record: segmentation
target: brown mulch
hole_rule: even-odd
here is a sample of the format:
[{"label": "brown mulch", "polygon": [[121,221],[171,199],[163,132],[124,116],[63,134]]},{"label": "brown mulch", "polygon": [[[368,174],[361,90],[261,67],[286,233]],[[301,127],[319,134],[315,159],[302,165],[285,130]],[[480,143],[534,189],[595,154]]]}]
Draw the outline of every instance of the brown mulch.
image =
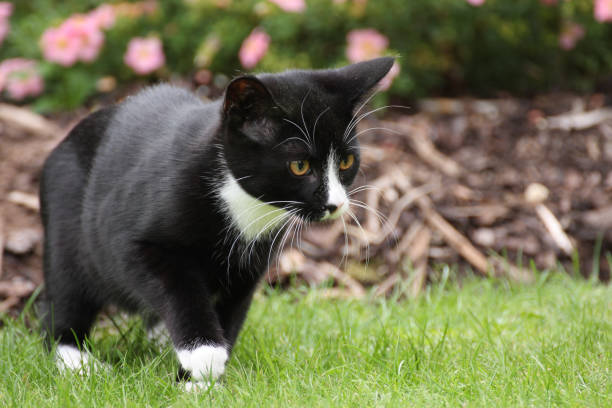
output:
[{"label": "brown mulch", "polygon": [[[603,282],[609,281],[612,258],[612,109],[604,105],[604,96],[547,95],[529,100],[506,98],[497,100],[435,99],[421,101],[409,115],[405,110],[391,110],[380,120],[368,115],[359,125],[363,145],[362,170],[355,186],[365,186],[351,197],[358,201],[352,207],[359,224],[350,217],[329,226],[314,226],[293,242],[299,249],[287,249],[267,274],[268,283],[283,284],[296,278],[313,285],[325,283],[330,297],[364,296],[367,287],[374,286],[378,295],[385,295],[398,288],[413,296],[452,265],[458,274],[501,275],[517,281],[531,282],[534,278],[532,267],[559,270],[590,276],[594,271]],[[0,249],[0,313],[17,310],[42,281],[41,238],[37,196],[39,170],[47,154],[85,112],[81,111],[46,121],[24,109],[0,104]]]}]

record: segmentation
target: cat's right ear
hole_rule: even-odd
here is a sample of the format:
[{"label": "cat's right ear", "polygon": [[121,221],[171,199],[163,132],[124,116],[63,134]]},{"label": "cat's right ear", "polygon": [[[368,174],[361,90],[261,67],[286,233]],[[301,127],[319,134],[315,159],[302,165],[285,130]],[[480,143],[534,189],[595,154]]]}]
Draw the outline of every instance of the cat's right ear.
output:
[{"label": "cat's right ear", "polygon": [[271,95],[264,84],[260,80],[253,76],[241,76],[231,81],[226,89],[223,107],[223,111],[226,118],[230,119],[230,122],[243,122],[259,118],[275,105]]}]

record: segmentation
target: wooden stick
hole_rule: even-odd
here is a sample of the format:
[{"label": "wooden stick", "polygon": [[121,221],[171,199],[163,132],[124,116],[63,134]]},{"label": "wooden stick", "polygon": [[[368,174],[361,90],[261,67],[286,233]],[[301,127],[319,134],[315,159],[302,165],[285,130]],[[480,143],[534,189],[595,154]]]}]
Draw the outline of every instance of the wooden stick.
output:
[{"label": "wooden stick", "polygon": [[375,296],[385,296],[400,280],[400,274],[397,272],[395,272],[390,275],[382,282],[378,286],[375,292]]},{"label": "wooden stick", "polygon": [[483,276],[489,276],[490,265],[486,257],[477,249],[472,245],[470,241],[457,230],[433,209],[431,201],[426,197],[420,197],[417,202],[425,217],[428,224],[433,228],[439,231],[446,242],[458,252]]},{"label": "wooden stick", "polygon": [[570,257],[574,251],[574,247],[570,239],[563,229],[560,223],[551,211],[543,204],[536,204],[535,209],[536,213],[548,231],[556,245]]},{"label": "wooden stick", "polygon": [[427,228],[423,227],[417,236],[414,243],[409,252],[409,257],[413,260],[414,266],[414,275],[411,283],[410,292],[413,298],[417,296],[421,293],[425,286],[427,274],[428,255],[432,232]]},{"label": "wooden stick", "polygon": [[457,177],[464,172],[461,166],[456,162],[436,149],[429,136],[430,129],[428,124],[421,120],[412,125],[404,121],[394,122],[384,122],[384,126],[395,129],[404,134],[410,142],[413,149],[418,156],[426,163],[439,170],[446,175],[453,177]]},{"label": "wooden stick", "polygon": [[0,211],[0,278],[2,277],[3,273],[3,264],[4,244],[4,223],[3,214],[1,210]]},{"label": "wooden stick", "polygon": [[40,210],[40,205],[38,197],[32,194],[26,193],[19,191],[11,191],[7,197],[7,201],[11,202],[37,212]]},{"label": "wooden stick", "polygon": [[0,303],[0,313],[3,313],[8,311],[15,306],[20,303],[20,297],[10,296]]},{"label": "wooden stick", "polygon": [[584,130],[598,125],[608,120],[612,120],[612,108],[602,108],[585,112],[575,112],[563,114],[561,115],[548,117],[545,122],[545,127],[549,129],[556,129],[569,131],[570,130]]},{"label": "wooden stick", "polygon": [[63,133],[62,129],[57,126],[52,122],[37,114],[27,109],[8,104],[0,104],[0,121],[7,123],[33,134],[39,135],[45,137],[53,137]]}]

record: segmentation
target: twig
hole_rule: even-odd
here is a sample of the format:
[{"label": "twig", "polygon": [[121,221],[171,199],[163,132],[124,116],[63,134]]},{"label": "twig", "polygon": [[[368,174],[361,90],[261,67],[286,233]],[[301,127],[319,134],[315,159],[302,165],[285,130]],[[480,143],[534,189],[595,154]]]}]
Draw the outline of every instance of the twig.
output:
[{"label": "twig", "polygon": [[43,117],[27,109],[7,104],[0,104],[0,121],[4,122],[22,129],[30,133],[46,137],[52,137],[62,133],[63,131],[57,126]]},{"label": "twig", "polygon": [[339,283],[347,287],[350,291],[355,297],[363,297],[365,294],[365,290],[361,284],[356,280],[350,276],[343,272],[338,268],[332,264],[327,262],[322,262],[318,264],[318,267],[328,275],[332,277]]},{"label": "twig", "polygon": [[574,251],[574,246],[570,239],[564,231],[560,223],[551,211],[543,204],[538,204],[534,207],[537,214],[551,236],[556,245],[570,257]]},{"label": "twig", "polygon": [[0,279],[3,275],[3,263],[4,243],[4,222],[2,210],[0,208]]},{"label": "twig", "polygon": [[462,167],[452,159],[438,151],[429,137],[429,126],[423,121],[419,121],[412,125],[402,121],[396,123],[392,122],[384,122],[384,126],[397,130],[406,135],[411,144],[411,146],[417,155],[426,163],[439,170],[446,175],[453,177],[457,177],[463,173]]},{"label": "twig", "polygon": [[0,303],[0,313],[2,313],[6,312],[15,306],[20,303],[20,297],[10,296]]},{"label": "twig", "polygon": [[378,286],[375,292],[375,296],[385,296],[400,280],[400,276],[399,272],[395,272],[390,275],[382,282]]},{"label": "twig", "polygon": [[7,201],[14,203],[14,204],[22,206],[34,211],[40,211],[40,205],[38,197],[32,194],[27,193],[19,191],[11,191],[7,197]]},{"label": "twig", "polygon": [[32,294],[36,287],[31,281],[20,279],[14,279],[10,281],[0,281],[0,295],[5,297],[9,297],[14,296],[20,298],[28,296]]},{"label": "twig", "polygon": [[573,112],[555,116],[548,117],[545,122],[544,128],[558,130],[584,130],[598,125],[608,120],[612,120],[612,108],[601,108],[599,109],[577,113]]},{"label": "twig", "polygon": [[431,202],[427,197],[420,197],[417,202],[425,217],[428,224],[433,228],[439,231],[446,242],[464,257],[478,272],[484,276],[489,276],[489,263],[484,255],[472,245],[470,241],[450,224],[439,214],[433,208]]},{"label": "twig", "polygon": [[410,290],[412,296],[415,297],[419,295],[425,287],[427,272],[428,255],[431,238],[431,232],[427,227],[423,227],[419,232],[412,247],[411,247],[408,255],[413,262],[414,266],[414,274],[411,285]]}]

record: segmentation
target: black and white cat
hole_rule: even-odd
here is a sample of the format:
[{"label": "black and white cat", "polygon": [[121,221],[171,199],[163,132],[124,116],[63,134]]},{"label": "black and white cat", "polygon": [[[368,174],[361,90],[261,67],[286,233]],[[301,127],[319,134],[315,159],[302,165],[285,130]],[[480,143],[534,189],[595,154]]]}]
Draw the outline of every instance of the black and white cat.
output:
[{"label": "black and white cat", "polygon": [[253,292],[283,236],[304,222],[339,218],[348,207],[346,187],[352,183],[359,167],[359,148],[355,133],[354,111],[393,65],[393,58],[381,58],[336,69],[301,71],[238,77],[229,84],[222,99],[206,104],[189,92],[165,84],[149,88],[117,105],[97,111],[80,122],[50,155],[44,166],[41,183],[42,217],[45,229],[44,265],[45,287],[45,330],[49,340],[59,341],[56,351],[58,365],[79,370],[89,356],[82,351],[83,342],[99,310],[108,303],[142,313],[149,321],[162,323],[168,330],[182,368],[180,374],[200,383],[221,376],[251,301]]}]

